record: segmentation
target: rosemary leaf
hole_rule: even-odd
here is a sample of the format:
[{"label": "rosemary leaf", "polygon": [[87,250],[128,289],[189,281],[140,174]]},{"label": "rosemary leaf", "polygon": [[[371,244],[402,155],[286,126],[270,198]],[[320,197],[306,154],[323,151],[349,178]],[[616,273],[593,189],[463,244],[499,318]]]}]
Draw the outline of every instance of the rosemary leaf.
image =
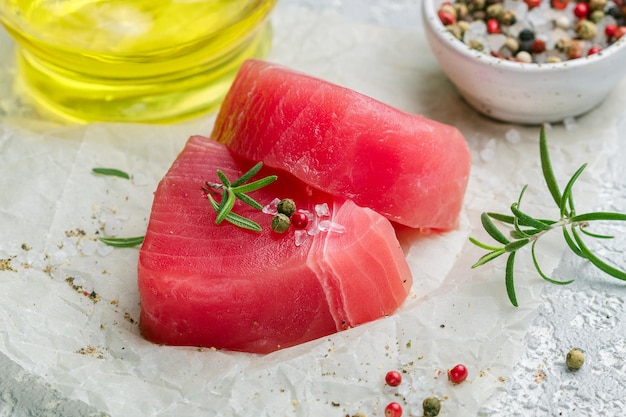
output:
[{"label": "rosemary leaf", "polygon": [[266,186],[270,184],[276,180],[278,176],[272,175],[274,176],[269,176],[247,184],[243,185],[236,186],[231,188],[232,191],[238,193],[246,193],[257,190]]},{"label": "rosemary leaf", "polygon": [[578,256],[585,258],[585,257],[575,241],[572,238],[567,228],[563,226],[563,233],[564,239],[567,244],[574,253]]},{"label": "rosemary leaf", "polygon": [[525,238],[517,240],[516,240],[507,244],[504,249],[508,252],[515,252],[525,246],[530,242],[530,238]]},{"label": "rosemary leaf", "polygon": [[484,255],[470,268],[475,268],[484,264],[498,257],[506,252],[503,247],[499,249],[495,250]]},{"label": "rosemary leaf", "polygon": [[97,174],[109,176],[113,176],[122,178],[126,179],[130,179],[130,175],[127,173],[118,169],[111,168],[107,168],[95,167],[97,168],[92,168],[92,172]]},{"label": "rosemary leaf", "polygon": [[142,244],[144,240],[145,236],[136,236],[138,237],[122,238],[99,238],[100,241],[105,244],[110,246],[122,248],[128,248],[138,246]]},{"label": "rosemary leaf", "polygon": [[540,137],[539,141],[540,147],[540,158],[543,175],[547,185],[547,187],[554,200],[557,205],[561,205],[561,193],[552,168],[548,148],[545,127],[542,126],[540,132]]},{"label": "rosemary leaf", "polygon": [[573,216],[570,219],[571,222],[602,221],[626,221],[626,214],[611,212],[592,212]]},{"label": "rosemary leaf", "polygon": [[[487,212],[487,213],[492,219],[497,220],[504,223],[513,225],[515,221],[515,217],[513,216],[502,214],[501,213]],[[548,224],[553,224],[557,222],[553,220],[543,219],[536,219],[543,223]],[[519,222],[520,226],[530,226],[522,222]]]},{"label": "rosemary leaf", "polygon": [[230,181],[226,176],[221,170],[217,170],[217,173],[218,177],[225,187],[230,187],[231,185]]},{"label": "rosemary leaf", "polygon": [[511,210],[517,219],[519,219],[521,224],[532,227],[537,229],[546,231],[551,229],[550,225],[545,223],[530,216],[520,210],[517,203],[513,203],[511,206]]},{"label": "rosemary leaf", "polygon": [[483,243],[472,237],[469,237],[470,242],[479,247],[486,250],[495,251],[503,249],[500,247],[496,247],[489,245]]},{"label": "rosemary leaf", "polygon": [[580,236],[576,230],[577,226],[572,224],[571,230],[572,234],[585,258],[589,260],[591,263],[604,272],[612,276],[621,280],[626,280],[626,272],[616,268],[608,264],[602,260],[589,250]]},{"label": "rosemary leaf", "polygon": [[580,227],[580,231],[590,237],[596,238],[599,239],[612,239],[615,237],[611,235],[604,235],[593,233],[589,231],[587,231],[584,227]]},{"label": "rosemary leaf", "polygon": [[[221,203],[218,206],[217,211],[216,224],[220,224],[224,220],[228,213],[230,213],[234,205],[235,201],[235,197],[233,193],[229,189],[225,189],[223,194]],[[215,201],[211,195],[208,195],[208,199],[212,200],[212,206],[214,201]]]},{"label": "rosemary leaf", "polygon": [[263,162],[259,162],[253,166],[250,170],[245,173],[239,178],[230,185],[233,187],[237,187],[251,179],[251,178],[259,172],[263,165]]},{"label": "rosemary leaf", "polygon": [[515,256],[516,252],[511,252],[507,260],[505,274],[505,284],[507,292],[508,297],[510,301],[513,306],[518,307],[518,304],[515,292],[514,283],[514,266]]},{"label": "rosemary leaf", "polygon": [[[254,231],[260,232],[262,229],[260,225],[252,220],[246,218],[235,213],[231,212],[227,212],[224,216],[224,220],[238,227]],[[219,205],[211,195],[208,195],[208,198],[213,208],[217,211],[219,211]]]},{"label": "rosemary leaf", "polygon": [[263,210],[263,206],[255,200],[250,197],[246,194],[240,193],[238,193],[234,195],[243,202],[259,210]]},{"label": "rosemary leaf", "polygon": [[[561,217],[567,216],[570,217],[575,212],[572,194],[572,188],[575,182],[585,169],[587,165],[586,163],[580,167],[570,179],[567,184],[563,192],[559,205],[560,209]],[[569,212],[567,209],[567,205],[569,205]]]},{"label": "rosemary leaf", "polygon": [[513,230],[509,233],[513,239],[520,239],[530,237],[539,233],[543,232],[542,230],[534,229],[520,229],[519,231],[517,230]]},{"label": "rosemary leaf", "polygon": [[497,228],[491,220],[489,215],[486,213],[482,213],[481,217],[481,221],[484,228],[487,233],[494,239],[500,243],[505,244],[505,245],[509,243],[509,239]]}]

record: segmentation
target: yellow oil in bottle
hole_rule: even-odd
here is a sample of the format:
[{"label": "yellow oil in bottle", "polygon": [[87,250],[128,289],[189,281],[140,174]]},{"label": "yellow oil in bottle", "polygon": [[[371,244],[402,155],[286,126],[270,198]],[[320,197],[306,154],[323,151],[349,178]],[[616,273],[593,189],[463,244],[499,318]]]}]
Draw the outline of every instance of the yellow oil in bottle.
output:
[{"label": "yellow oil in bottle", "polygon": [[9,32],[17,42],[20,85],[39,107],[50,113],[71,121],[171,122],[188,118],[213,109],[219,105],[241,63],[248,58],[266,56],[271,38],[268,17],[276,0],[0,0],[0,17]]}]

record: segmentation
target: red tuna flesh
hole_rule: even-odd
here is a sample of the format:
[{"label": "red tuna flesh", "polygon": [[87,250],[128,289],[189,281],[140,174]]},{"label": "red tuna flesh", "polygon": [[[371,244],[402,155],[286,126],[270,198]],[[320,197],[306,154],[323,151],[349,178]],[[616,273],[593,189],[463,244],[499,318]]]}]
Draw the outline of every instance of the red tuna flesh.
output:
[{"label": "red tuna flesh", "polygon": [[257,177],[277,174],[279,179],[269,186],[249,194],[264,206],[275,198],[293,198],[299,208],[313,212],[316,204],[328,203],[331,214],[331,221],[344,227],[345,232],[319,232],[297,247],[293,228],[283,234],[274,233],[270,228],[271,216],[238,201],[233,211],[258,222],[263,228],[262,232],[248,231],[227,223],[215,225],[216,214],[201,187],[206,181],[217,182],[216,170],[220,169],[232,180],[250,169],[254,163],[235,156],[223,145],[201,136],[193,136],[157,187],[145,240],[140,251],[138,272],[141,303],[140,328],[145,338],[156,343],[171,345],[203,346],[258,353],[265,353],[305,342],[392,314],[405,299],[411,286],[412,278],[391,223],[373,210],[362,208],[350,201],[312,189],[286,172],[264,167]]},{"label": "red tuna flesh", "polygon": [[464,137],[456,128],[399,110],[349,89],[264,61],[250,60],[244,63],[220,109],[211,138],[223,143],[240,156],[288,171],[308,184],[329,193],[353,200],[359,205],[371,208],[398,223],[415,228],[448,230],[456,226],[470,172],[470,153]]}]

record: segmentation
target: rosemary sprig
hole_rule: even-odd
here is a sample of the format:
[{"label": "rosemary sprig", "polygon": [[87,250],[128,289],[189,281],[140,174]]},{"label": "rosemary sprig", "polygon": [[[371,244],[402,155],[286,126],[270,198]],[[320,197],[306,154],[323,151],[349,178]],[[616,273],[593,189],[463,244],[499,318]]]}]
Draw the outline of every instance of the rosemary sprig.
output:
[{"label": "rosemary sprig", "polygon": [[[243,202],[258,210],[262,210],[263,206],[246,194],[269,185],[277,179],[277,176],[273,175],[248,183],[247,182],[259,172],[263,165],[260,161],[248,171],[236,180],[231,182],[221,170],[217,170],[217,175],[221,183],[205,182],[206,187],[201,187],[207,192],[207,196],[211,205],[217,213],[216,224],[220,224],[225,220],[230,223],[241,228],[256,231],[261,231],[262,229],[260,225],[252,220],[244,217],[232,212],[237,198]],[[221,191],[221,199],[219,203],[215,200],[211,194],[219,194]]]},{"label": "rosemary sprig", "polygon": [[99,238],[100,241],[105,244],[110,246],[122,248],[128,248],[138,246],[142,244],[144,240],[145,236],[136,236],[138,237],[122,238]]},{"label": "rosemary sprig", "polygon": [[[542,271],[537,259],[535,247],[538,240],[545,234],[561,227],[565,242],[576,255],[586,259],[599,269],[611,276],[626,281],[626,272],[611,265],[594,254],[583,240],[582,235],[599,239],[608,239],[613,237],[589,232],[585,229],[591,221],[626,221],[626,214],[611,212],[593,212],[582,214],[576,214],[572,190],[575,183],[588,164],[584,164],[573,174],[561,193],[553,171],[550,159],[545,131],[542,126],[540,133],[540,158],[543,175],[550,193],[558,209],[559,215],[558,220],[539,219],[531,216],[520,209],[522,198],[527,186],[521,190],[518,200],[511,205],[511,215],[488,212],[482,213],[481,222],[484,229],[498,244],[485,244],[472,237],[468,239],[477,246],[488,251],[471,268],[475,268],[485,264],[504,254],[508,254],[505,272],[505,283],[508,297],[513,306],[518,306],[514,285],[514,265],[516,252],[530,244],[533,264],[539,275],[545,280],[554,284],[564,285],[573,282],[573,280],[562,281],[551,278]],[[509,231],[508,237],[495,225],[494,220],[508,225]]]},{"label": "rosemary sprig", "polygon": [[127,173],[118,169],[111,168],[107,168],[95,167],[97,168],[92,168],[92,172],[97,174],[110,176],[114,176],[126,179],[130,179],[130,175]]}]

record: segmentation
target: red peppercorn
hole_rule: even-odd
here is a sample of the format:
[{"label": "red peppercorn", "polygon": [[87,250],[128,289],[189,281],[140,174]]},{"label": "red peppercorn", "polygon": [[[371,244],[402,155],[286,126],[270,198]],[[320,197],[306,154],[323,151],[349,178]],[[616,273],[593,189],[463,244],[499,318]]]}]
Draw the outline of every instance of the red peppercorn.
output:
[{"label": "red peppercorn", "polygon": [[541,0],[524,0],[527,5],[529,10],[534,8],[540,6],[541,2]]},{"label": "red peppercorn", "polygon": [[608,38],[612,38],[615,34],[617,30],[617,25],[613,24],[607,24],[605,27],[605,34]]},{"label": "red peppercorn", "polygon": [[578,2],[575,7],[573,13],[574,11],[574,15],[580,19],[583,19],[587,17],[589,13],[589,8],[588,3],[582,2]]},{"label": "red peppercorn", "polygon": [[555,9],[560,10],[564,10],[567,6],[569,2],[569,0],[552,0],[552,7]]},{"label": "red peppercorn", "polygon": [[402,380],[402,376],[400,372],[393,370],[395,371],[388,371],[385,377],[385,382],[390,386],[395,387],[401,384]]},{"label": "red peppercorn", "polygon": [[396,402],[391,402],[386,406],[385,411],[385,417],[401,417],[403,411],[401,405]]},{"label": "red peppercorn", "polygon": [[531,52],[534,53],[540,53],[545,52],[546,48],[545,41],[541,39],[535,39],[532,43],[530,47]]},{"label": "red peppercorn", "polygon": [[591,46],[588,51],[587,54],[590,55],[600,52],[602,48],[600,46],[594,45],[595,46]]},{"label": "red peppercorn", "polygon": [[455,16],[451,13],[446,11],[439,10],[438,13],[439,18],[441,22],[444,26],[446,26],[454,24],[456,20]]},{"label": "red peppercorn", "polygon": [[458,384],[462,382],[466,379],[468,375],[468,371],[466,367],[462,364],[458,364],[448,371],[448,380],[454,384]]},{"label": "red peppercorn", "polygon": [[501,30],[499,21],[495,18],[490,18],[489,20],[488,18],[486,25],[488,33],[494,34],[501,33]]},{"label": "red peppercorn", "polygon": [[618,28],[617,26],[614,36],[615,40],[617,40],[621,38],[622,36],[626,35],[626,26],[619,26]]},{"label": "red peppercorn", "polygon": [[307,227],[309,219],[306,213],[300,210],[298,210],[291,216],[290,221],[294,228],[299,229],[303,229]]}]

